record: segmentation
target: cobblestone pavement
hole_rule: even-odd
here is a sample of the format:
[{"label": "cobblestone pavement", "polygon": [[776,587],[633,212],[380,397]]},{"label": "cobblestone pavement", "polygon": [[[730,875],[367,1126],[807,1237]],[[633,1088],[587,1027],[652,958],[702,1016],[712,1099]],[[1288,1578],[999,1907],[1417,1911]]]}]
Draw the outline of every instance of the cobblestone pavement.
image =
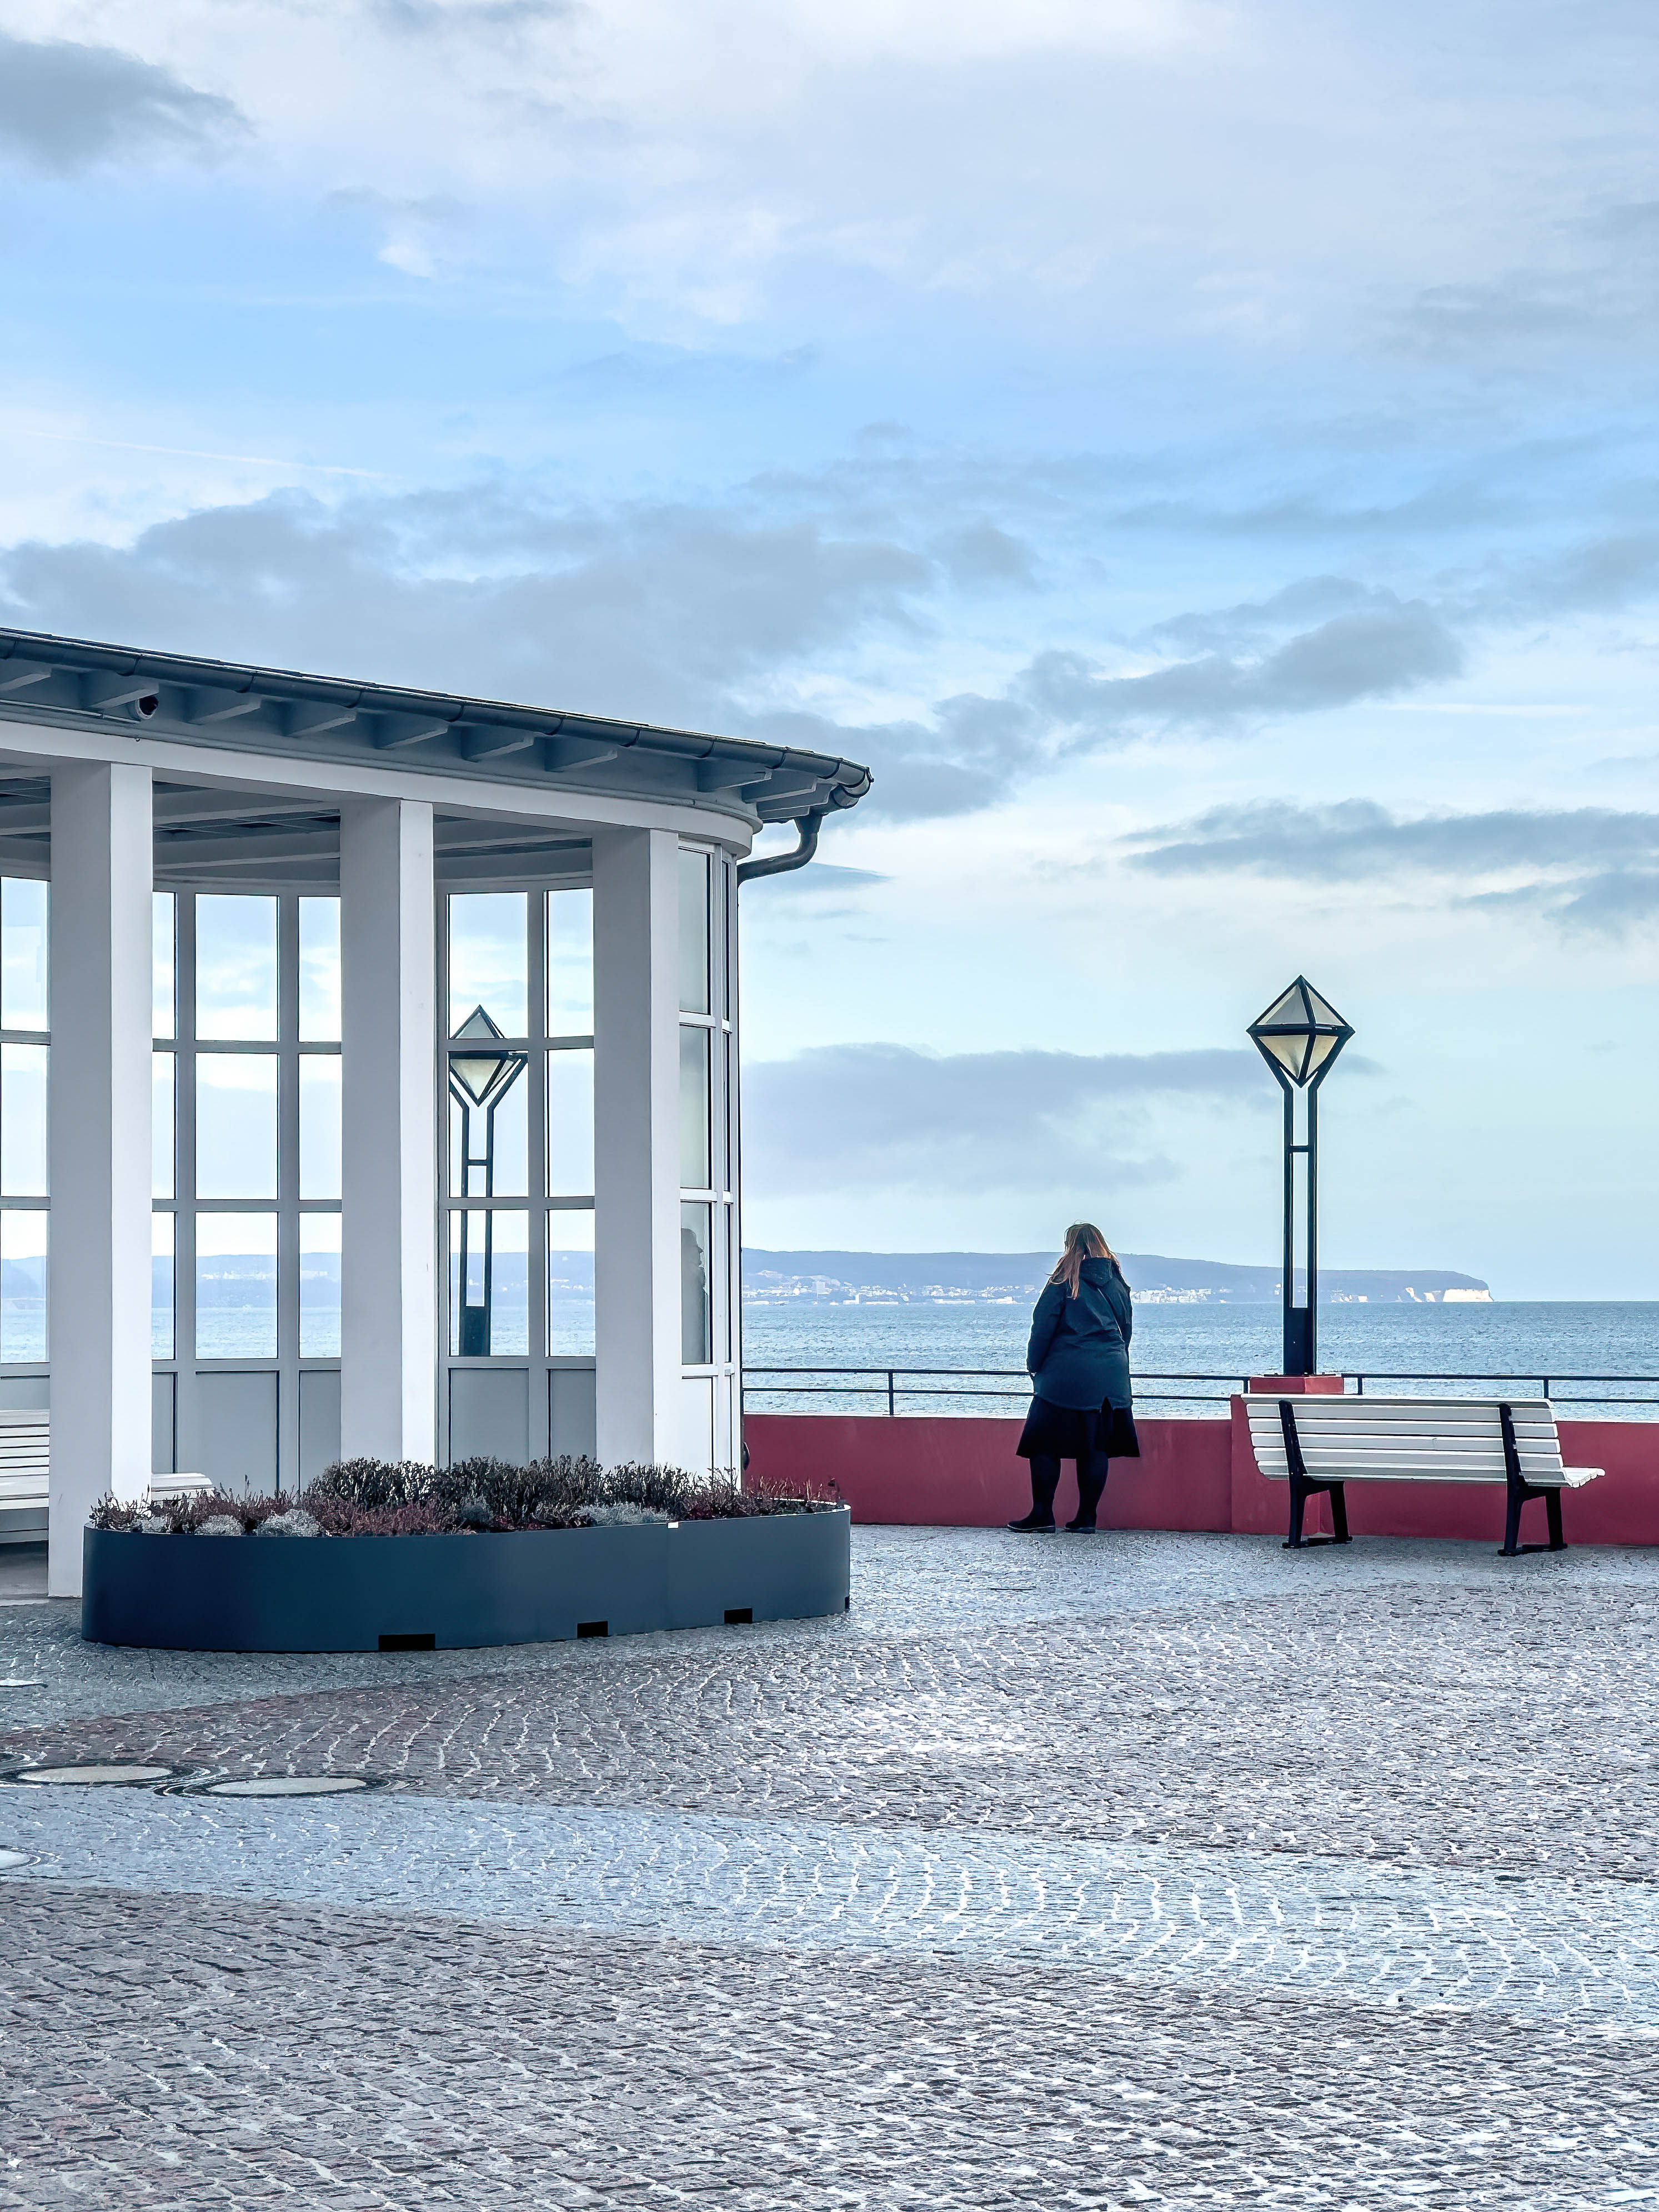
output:
[{"label": "cobblestone pavement", "polygon": [[3,1675],[0,1764],[134,1756],[210,1776],[353,1771],[388,1785],[348,1799],[218,1800],[183,1790],[0,1784],[0,1844],[26,1856],[0,1879],[0,2207],[635,2205],[845,2208],[1185,2205],[1601,2207],[1659,2201],[1658,1556],[1586,1552],[1500,1565],[1479,1547],[1370,1543],[1291,1559],[1262,1540],[1152,1536],[1047,1545],[982,1532],[855,1531],[856,1610],[845,1620],[541,1650],[276,1661],[108,1652],[79,1644],[67,1607],[0,1606]]}]

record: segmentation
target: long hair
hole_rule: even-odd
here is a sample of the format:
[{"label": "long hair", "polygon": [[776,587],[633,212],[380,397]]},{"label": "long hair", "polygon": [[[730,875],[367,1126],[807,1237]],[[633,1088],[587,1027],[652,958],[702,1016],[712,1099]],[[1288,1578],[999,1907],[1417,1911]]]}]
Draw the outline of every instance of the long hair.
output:
[{"label": "long hair", "polygon": [[1068,1296],[1075,1299],[1079,1293],[1082,1265],[1086,1258],[1116,1260],[1102,1233],[1092,1223],[1074,1223],[1066,1230],[1063,1254],[1049,1279],[1050,1284],[1066,1283]]}]

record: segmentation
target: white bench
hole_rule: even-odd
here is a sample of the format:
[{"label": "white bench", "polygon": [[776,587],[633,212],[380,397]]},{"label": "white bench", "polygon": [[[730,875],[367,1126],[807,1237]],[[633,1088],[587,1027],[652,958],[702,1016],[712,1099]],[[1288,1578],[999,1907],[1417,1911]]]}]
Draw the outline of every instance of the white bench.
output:
[{"label": "white bench", "polygon": [[[47,1538],[49,1520],[50,1420],[46,1410],[0,1409],[0,1545],[42,1542]],[[207,1492],[213,1486],[207,1476],[194,1473],[153,1474],[149,1486],[149,1498],[158,1504]]]},{"label": "white bench", "polygon": [[[1287,1549],[1312,1542],[1349,1541],[1344,1485],[1357,1480],[1492,1483],[1505,1485],[1508,1498],[1503,1557],[1547,1547],[1519,1544],[1521,1506],[1534,1498],[1545,1501],[1551,1551],[1564,1549],[1559,1492],[1591,1482],[1602,1470],[1565,1467],[1553,1408],[1547,1400],[1416,1399],[1355,1395],[1278,1396],[1265,1393],[1245,1397],[1255,1463],[1265,1478],[1289,1482],[1291,1508]],[[1330,1495],[1334,1537],[1304,1539],[1302,1531],[1306,1499],[1322,1492]]]}]

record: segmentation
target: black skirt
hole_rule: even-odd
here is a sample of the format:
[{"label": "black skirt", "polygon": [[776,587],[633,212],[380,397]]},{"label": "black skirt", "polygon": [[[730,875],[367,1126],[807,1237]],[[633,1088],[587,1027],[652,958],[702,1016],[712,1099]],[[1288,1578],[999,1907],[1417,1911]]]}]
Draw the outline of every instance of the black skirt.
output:
[{"label": "black skirt", "polygon": [[1111,1458],[1140,1457],[1140,1449],[1131,1409],[1106,1403],[1097,1409],[1075,1409],[1060,1407],[1040,1395],[1035,1395],[1016,1449],[1021,1457],[1044,1456],[1075,1460],[1096,1452]]}]

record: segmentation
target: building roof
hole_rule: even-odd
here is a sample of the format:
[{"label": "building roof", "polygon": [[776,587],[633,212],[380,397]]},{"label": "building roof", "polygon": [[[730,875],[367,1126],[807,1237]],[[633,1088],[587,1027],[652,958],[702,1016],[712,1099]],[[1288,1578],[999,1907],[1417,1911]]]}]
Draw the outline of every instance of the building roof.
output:
[{"label": "building roof", "polygon": [[176,742],[297,758],[405,764],[431,773],[665,799],[699,805],[768,823],[854,805],[872,787],[866,767],[809,750],[592,715],[129,648],[0,628],[0,720],[73,726],[142,722],[147,732]]}]

